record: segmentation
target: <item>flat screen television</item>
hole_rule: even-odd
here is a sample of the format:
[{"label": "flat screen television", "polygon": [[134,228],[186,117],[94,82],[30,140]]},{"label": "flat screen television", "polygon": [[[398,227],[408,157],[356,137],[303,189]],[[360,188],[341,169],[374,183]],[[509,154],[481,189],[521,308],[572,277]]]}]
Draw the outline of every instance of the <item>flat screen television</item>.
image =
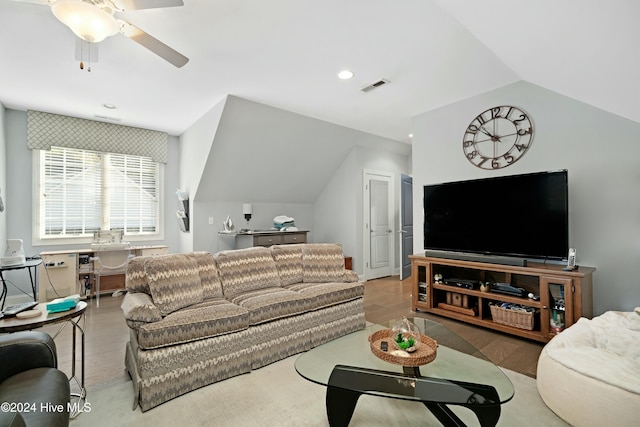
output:
[{"label": "flat screen television", "polygon": [[462,253],[502,256],[526,259],[563,260],[567,258],[568,246],[568,177],[567,170],[552,171],[445,183],[424,186],[424,247],[427,252],[431,250]]}]

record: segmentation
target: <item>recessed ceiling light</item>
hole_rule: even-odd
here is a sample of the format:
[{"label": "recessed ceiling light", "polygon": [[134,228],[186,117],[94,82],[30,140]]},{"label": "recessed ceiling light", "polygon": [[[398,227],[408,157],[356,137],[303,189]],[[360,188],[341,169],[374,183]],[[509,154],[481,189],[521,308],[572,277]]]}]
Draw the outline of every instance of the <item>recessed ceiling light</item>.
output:
[{"label": "recessed ceiling light", "polygon": [[107,104],[103,104],[104,107],[108,109],[116,109],[116,106],[113,104],[105,103]]},{"label": "recessed ceiling light", "polygon": [[412,133],[408,134],[409,139],[410,138],[413,138],[414,134],[413,136],[413,133]]},{"label": "recessed ceiling light", "polygon": [[351,79],[354,75],[354,74],[352,71],[348,70],[343,70],[338,73],[338,78],[345,80]]}]

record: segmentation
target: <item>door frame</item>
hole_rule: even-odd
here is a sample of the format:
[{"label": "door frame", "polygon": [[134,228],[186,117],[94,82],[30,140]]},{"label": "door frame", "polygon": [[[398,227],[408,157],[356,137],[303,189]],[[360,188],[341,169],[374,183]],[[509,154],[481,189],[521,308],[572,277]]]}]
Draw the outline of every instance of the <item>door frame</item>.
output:
[{"label": "door frame", "polygon": [[389,267],[390,275],[393,275],[395,271],[396,252],[395,247],[396,239],[394,238],[396,230],[395,211],[396,211],[395,200],[395,178],[392,172],[368,169],[363,169],[362,180],[363,209],[362,213],[363,237],[363,267],[364,281],[369,280],[369,262],[371,254],[371,248],[369,224],[370,212],[370,191],[368,185],[370,179],[377,176],[382,177],[389,180],[388,197],[388,208],[392,214],[389,218],[389,224],[391,231],[389,241],[390,264]]},{"label": "door frame", "polygon": [[[400,259],[399,266],[400,280],[403,280],[411,276],[411,271],[406,272],[407,275],[405,277],[405,261],[409,260],[404,258],[406,253],[407,255],[413,254],[413,245],[405,248],[406,237],[411,236],[411,242],[413,242],[413,231],[414,227],[413,216],[413,177],[410,175],[401,174],[400,179],[400,191],[399,195],[400,199],[399,208],[399,228],[398,232],[399,238],[399,251]],[[408,227],[404,222],[404,211],[405,207],[403,186],[404,182],[409,182],[411,189],[410,193],[411,201],[411,207],[409,212],[411,216],[412,223],[409,232]]]}]

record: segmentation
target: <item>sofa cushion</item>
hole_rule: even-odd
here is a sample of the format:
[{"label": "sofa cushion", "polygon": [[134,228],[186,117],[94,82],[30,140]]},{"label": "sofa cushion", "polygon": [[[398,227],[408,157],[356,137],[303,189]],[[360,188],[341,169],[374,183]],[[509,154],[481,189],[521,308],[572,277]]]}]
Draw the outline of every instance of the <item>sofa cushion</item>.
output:
[{"label": "sofa cushion", "polygon": [[251,291],[235,296],[232,300],[233,303],[245,308],[249,311],[251,325],[255,325],[266,322],[302,313],[308,310],[309,302],[303,295],[297,292],[277,287],[272,287]]},{"label": "sofa cushion", "polygon": [[351,270],[345,269],[344,272],[343,281],[346,282],[358,282],[359,280],[357,273]]},{"label": "sofa cushion", "polygon": [[151,296],[145,293],[139,292],[127,292],[123,299],[121,306],[125,319],[130,321],[146,323],[158,321],[162,319],[160,311],[151,299]]},{"label": "sofa cushion", "polygon": [[150,257],[144,256],[134,257],[129,259],[127,266],[125,280],[125,286],[128,292],[141,292],[151,294],[147,280],[144,263]]},{"label": "sofa cushion", "polygon": [[137,338],[139,346],[144,349],[153,349],[212,337],[246,329],[249,325],[249,315],[247,310],[221,298],[205,301],[172,313],[159,321],[142,325],[138,329]]},{"label": "sofa cushion", "polygon": [[203,291],[197,266],[196,261],[185,254],[174,254],[162,256],[150,257],[145,261],[145,270],[153,301],[164,317],[175,311],[202,301],[203,297]]},{"label": "sofa cushion", "polygon": [[332,282],[326,283],[299,283],[287,286],[284,288],[298,292],[304,296],[308,301],[309,305],[309,309],[313,310],[327,307],[353,300],[362,297],[364,293],[364,285],[359,282],[354,283]]},{"label": "sofa cushion", "polygon": [[220,275],[224,296],[231,301],[236,296],[250,291],[280,286],[280,280],[274,260],[269,249],[262,247],[255,247],[252,248],[224,251],[218,253],[214,256]]},{"label": "sofa cushion", "polygon": [[187,255],[196,261],[203,290],[203,299],[218,298],[222,298],[223,296],[222,285],[220,280],[219,273],[212,254],[209,252],[194,252]]},{"label": "sofa cushion", "polygon": [[303,246],[303,282],[310,283],[335,282],[339,282],[343,281],[344,273],[344,258],[341,246],[336,244],[307,244]]},{"label": "sofa cushion", "polygon": [[303,282],[303,264],[302,249],[305,244],[290,244],[288,245],[275,245],[270,247],[281,281],[281,286],[285,286],[291,284]]}]

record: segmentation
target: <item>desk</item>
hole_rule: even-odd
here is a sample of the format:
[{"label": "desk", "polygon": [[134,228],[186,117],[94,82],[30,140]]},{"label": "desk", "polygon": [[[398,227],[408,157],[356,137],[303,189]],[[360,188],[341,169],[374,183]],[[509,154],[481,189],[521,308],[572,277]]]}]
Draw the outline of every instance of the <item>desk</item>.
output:
[{"label": "desk", "polygon": [[[111,292],[124,289],[125,283],[125,271],[123,267],[120,272],[110,269],[108,277],[104,273],[104,269],[97,257],[102,257],[108,251],[100,251],[88,249],[76,250],[45,251],[40,253],[43,261],[39,268],[39,284],[38,288],[39,302],[45,302],[60,297],[64,297],[75,294],[95,296],[97,291],[96,276],[100,271],[109,280],[104,280],[101,284],[100,292]],[[129,253],[135,256],[149,256],[160,255],[168,253],[168,246],[162,245],[151,245],[147,246],[133,246],[120,250],[111,251],[115,254]],[[111,261],[107,260],[106,265],[120,265],[123,261]]]},{"label": "desk", "polygon": [[32,290],[33,296],[33,300],[37,302],[36,289],[36,283],[37,271],[36,267],[43,262],[41,259],[36,259],[32,260],[28,260],[24,263],[18,265],[10,266],[6,266],[0,267],[0,278],[3,287],[2,292],[0,299],[2,302],[0,307],[3,311],[8,291],[6,283],[3,275],[3,271],[17,270],[22,269],[27,269],[29,274]]},{"label": "desk", "polygon": [[[87,302],[79,301],[75,308],[67,311],[55,313],[48,313],[44,302],[33,308],[43,313],[39,316],[27,319],[20,319],[13,317],[0,319],[0,333],[11,333],[21,331],[30,330],[58,323],[63,323],[53,336],[54,340],[69,323],[73,326],[72,340],[72,353],[71,376],[68,381],[75,381],[79,388],[79,393],[72,393],[72,396],[78,398],[78,408],[82,408],[81,402],[86,400],[86,390],[84,385],[85,373],[85,359],[84,316],[87,306]],[[81,354],[80,379],[76,374],[76,333],[80,331],[81,345]],[[70,416],[74,418],[80,413],[75,413]]]}]

